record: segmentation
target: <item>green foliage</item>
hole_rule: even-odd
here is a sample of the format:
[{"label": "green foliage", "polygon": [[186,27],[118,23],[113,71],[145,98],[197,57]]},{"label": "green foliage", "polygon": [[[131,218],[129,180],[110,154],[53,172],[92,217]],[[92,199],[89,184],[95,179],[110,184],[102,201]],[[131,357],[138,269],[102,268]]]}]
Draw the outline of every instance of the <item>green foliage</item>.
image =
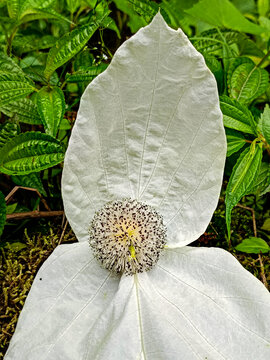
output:
[{"label": "green foliage", "polygon": [[10,72],[6,73],[0,73],[0,107],[6,104],[12,100],[23,98],[27,95],[35,91],[34,83],[28,78],[18,73],[13,73]]},{"label": "green foliage", "polygon": [[254,141],[250,147],[243,151],[239,157],[237,162],[233,169],[227,188],[226,193],[226,218],[228,233],[230,237],[230,232],[231,212],[233,208],[244,195],[248,194],[257,178],[260,169],[262,157],[262,146]]},{"label": "green foliage", "polygon": [[59,127],[65,111],[65,100],[64,95],[62,91],[59,87],[42,87],[39,91],[37,95],[37,99],[38,111],[42,120],[44,126],[45,132],[49,135],[56,137]]},{"label": "green foliage", "polygon": [[255,254],[264,253],[268,253],[270,250],[270,248],[266,241],[260,238],[255,237],[251,237],[247,239],[245,239],[239,244],[235,247],[235,249],[242,252]]},{"label": "green foliage", "polygon": [[7,122],[1,125],[0,126],[0,148],[4,146],[5,144],[19,133],[19,129],[16,123],[11,122]]},{"label": "green foliage", "polygon": [[48,80],[54,71],[76,55],[86,44],[105,19],[108,16],[109,12],[105,12],[101,17],[98,17],[91,23],[77,28],[65,35],[56,42],[55,46],[50,49],[48,56],[44,73],[45,76]]},{"label": "green foliage", "polygon": [[6,174],[13,175],[25,175],[33,172],[37,172],[48,168],[60,163],[63,159],[65,150],[63,145],[56,139],[48,135],[37,132],[26,132],[15,137],[4,145],[0,150],[0,171]]},{"label": "green foliage", "polygon": [[259,68],[257,68],[255,64],[249,63],[243,63],[236,67],[232,73],[229,85],[229,89],[231,97],[235,99],[244,104],[250,104],[253,100],[257,98],[265,92],[268,87],[269,76],[266,70]]}]

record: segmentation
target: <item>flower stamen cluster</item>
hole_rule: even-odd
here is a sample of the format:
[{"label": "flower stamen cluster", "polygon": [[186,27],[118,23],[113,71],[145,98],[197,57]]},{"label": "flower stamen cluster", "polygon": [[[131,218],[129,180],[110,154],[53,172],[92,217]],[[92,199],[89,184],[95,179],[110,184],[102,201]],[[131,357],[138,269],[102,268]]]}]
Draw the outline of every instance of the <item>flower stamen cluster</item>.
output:
[{"label": "flower stamen cluster", "polygon": [[123,273],[127,275],[131,275],[140,272],[147,271],[153,267],[159,259],[160,251],[163,249],[166,242],[166,229],[163,222],[163,218],[150,206],[134,200],[127,199],[108,202],[101,210],[96,213],[91,223],[90,230],[90,244],[93,250],[95,256],[102,266],[115,273]]}]

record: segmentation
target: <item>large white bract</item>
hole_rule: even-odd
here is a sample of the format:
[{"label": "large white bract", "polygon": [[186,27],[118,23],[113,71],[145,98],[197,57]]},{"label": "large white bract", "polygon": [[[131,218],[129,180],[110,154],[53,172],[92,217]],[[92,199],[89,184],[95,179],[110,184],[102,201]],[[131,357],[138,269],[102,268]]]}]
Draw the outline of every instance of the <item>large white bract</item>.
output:
[{"label": "large white bract", "polygon": [[[10,360],[140,360],[265,360],[270,358],[270,296],[262,284],[242,267],[229,252],[215,248],[195,248],[184,246],[195,240],[204,232],[217,204],[221,184],[226,151],[225,138],[215,79],[206,66],[202,56],[196,51],[181,30],[173,31],[158,13],[150,25],[142,29],[119,48],[107,70],[93,81],[84,93],[65,159],[63,178],[63,196],[66,215],[80,243],[59,246],[42,266],[32,286],[5,359]],[[89,245],[89,226],[96,212],[106,203],[130,198],[147,204],[161,214],[168,230],[166,247],[155,266],[149,271],[127,276],[114,274],[99,266]],[[126,233],[133,234],[131,228],[125,228]]]}]

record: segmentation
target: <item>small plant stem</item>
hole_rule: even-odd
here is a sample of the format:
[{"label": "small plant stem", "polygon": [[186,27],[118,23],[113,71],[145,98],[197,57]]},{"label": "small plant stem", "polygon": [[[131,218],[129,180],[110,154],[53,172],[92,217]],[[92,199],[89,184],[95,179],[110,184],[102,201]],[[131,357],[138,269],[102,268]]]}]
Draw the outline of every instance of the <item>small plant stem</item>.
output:
[{"label": "small plant stem", "polygon": [[43,211],[33,210],[35,211],[18,213],[8,214],[6,217],[7,220],[16,220],[30,218],[39,218],[48,217],[61,216],[63,215],[63,211]]},{"label": "small plant stem", "polygon": [[256,67],[258,68],[259,67],[266,61],[270,54],[270,48],[268,51],[257,65]]},{"label": "small plant stem", "polygon": [[[253,228],[254,236],[257,237],[257,231],[256,222],[255,213],[254,209],[240,204],[237,204],[238,207],[245,209],[251,212],[252,214]],[[262,253],[258,254],[258,258],[260,263],[260,268],[262,281],[266,288],[268,289],[268,285],[267,280],[265,275],[264,266],[261,254]]]},{"label": "small plant stem", "polygon": [[11,55],[12,47],[12,43],[17,31],[18,27],[16,26],[15,26],[10,36],[8,37],[7,42],[7,55],[9,56]]},{"label": "small plant stem", "polygon": [[236,204],[238,205],[236,206],[247,210],[251,212],[252,214],[253,228],[254,236],[257,237],[257,231],[256,222],[255,213],[254,209],[240,204]]},{"label": "small plant stem", "polygon": [[65,224],[63,230],[61,234],[61,237],[60,237],[58,245],[60,245],[63,239],[68,223],[68,221],[66,218]]}]

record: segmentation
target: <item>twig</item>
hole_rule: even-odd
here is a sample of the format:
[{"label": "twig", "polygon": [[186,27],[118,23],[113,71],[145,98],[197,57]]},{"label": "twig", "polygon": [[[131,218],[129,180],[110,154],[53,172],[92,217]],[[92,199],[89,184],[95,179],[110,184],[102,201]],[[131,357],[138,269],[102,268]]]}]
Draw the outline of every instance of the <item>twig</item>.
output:
[{"label": "twig", "polygon": [[240,204],[237,204],[237,208],[238,207],[245,209],[249,211],[251,211],[252,215],[253,226],[254,236],[257,237],[257,233],[256,222],[255,213],[254,209]]},{"label": "twig", "polygon": [[68,220],[66,219],[64,227],[59,241],[58,245],[60,245],[64,236],[68,223]]},{"label": "twig", "polygon": [[[257,237],[257,231],[256,222],[255,213],[254,209],[240,204],[237,204],[238,207],[245,209],[249,211],[251,211],[252,215],[253,227],[254,236]],[[261,275],[262,281],[266,288],[268,289],[268,283],[265,275],[264,266],[261,254],[262,253],[258,254],[258,257],[260,264]]]},{"label": "twig", "polygon": [[61,216],[63,215],[63,211],[39,211],[35,210],[35,211],[9,214],[6,217],[7,220],[15,220],[29,218],[39,218],[48,217]]},{"label": "twig", "polygon": [[43,204],[46,210],[51,211],[51,210],[46,201],[38,190],[34,188],[25,187],[21,186],[15,186],[5,198],[7,205],[12,198],[15,193],[20,189],[22,189],[30,191],[36,192],[39,197],[40,197],[41,201]]}]

